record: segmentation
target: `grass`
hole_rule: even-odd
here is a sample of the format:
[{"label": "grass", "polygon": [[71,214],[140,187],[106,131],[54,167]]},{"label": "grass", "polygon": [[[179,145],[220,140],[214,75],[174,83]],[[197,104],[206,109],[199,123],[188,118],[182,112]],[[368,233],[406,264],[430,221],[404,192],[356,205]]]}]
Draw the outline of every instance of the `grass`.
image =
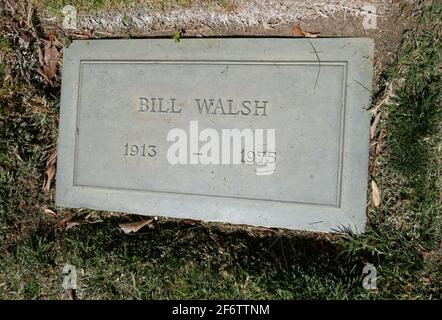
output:
[{"label": "grass", "polygon": [[384,191],[384,204],[378,209],[372,208],[370,214],[371,219],[368,230],[364,235],[356,236],[350,235],[345,241],[345,251],[349,256],[363,254],[376,262],[383,277],[384,286],[392,290],[398,287],[415,293],[417,298],[429,295],[435,298],[441,298],[441,248],[440,158],[441,120],[441,91],[442,87],[440,55],[441,51],[440,35],[441,29],[437,22],[442,15],[440,4],[435,4],[421,16],[417,29],[406,32],[396,63],[385,74],[384,81],[396,85],[395,95],[385,107],[383,112],[385,129],[381,134],[385,140],[383,144],[385,151],[378,155],[372,154],[373,170],[372,174],[375,180],[382,184]]},{"label": "grass", "polygon": [[[58,298],[62,292],[60,282],[62,277],[61,268],[67,262],[78,268],[80,286],[77,292],[80,298],[144,299],[187,298],[242,299],[251,297],[261,299],[288,298],[347,298],[352,291],[363,291],[359,286],[351,287],[352,281],[358,281],[359,273],[342,259],[330,253],[314,256],[304,260],[304,253],[313,253],[319,249],[306,239],[293,239],[283,236],[272,246],[275,238],[271,236],[251,237],[239,229],[227,235],[223,230],[174,222],[164,223],[157,230],[144,232],[133,235],[123,235],[117,228],[118,219],[108,219],[99,225],[86,225],[76,230],[65,231],[37,232],[23,242],[13,254],[9,255],[4,264],[8,268],[0,274],[18,274],[9,269],[18,267],[22,270],[32,270],[25,281],[21,276],[13,281],[9,280],[3,288],[5,295],[17,298]],[[287,260],[282,259],[282,249]],[[49,282],[54,287],[46,287]],[[220,240],[226,240],[223,245]]]},{"label": "grass", "polygon": [[[238,227],[160,219],[155,229],[143,229],[134,235],[125,235],[118,228],[119,222],[140,219],[134,216],[114,215],[88,210],[73,210],[54,207],[53,189],[48,194],[42,191],[44,164],[56,143],[59,95],[59,88],[51,88],[22,70],[16,54],[18,50],[35,60],[35,42],[27,49],[20,46],[14,37],[4,32],[0,42],[0,299],[64,299],[68,296],[62,287],[63,267],[66,263],[76,266],[78,276],[78,298],[83,299],[167,299],[176,298],[253,299],[440,299],[442,291],[441,257],[440,148],[441,101],[440,26],[441,8],[436,3],[432,6],[424,6],[416,14],[418,21],[416,28],[405,33],[396,61],[381,75],[381,91],[374,95],[375,104],[392,83],[394,94],[382,108],[382,120],[377,129],[379,139],[371,146],[370,175],[382,189],[382,204],[378,207],[369,206],[367,232],[361,235],[349,234],[338,236],[281,231],[274,233]],[[374,264],[379,277],[377,290],[364,290],[362,268],[367,263]],[[72,228],[56,227],[56,223],[67,214],[84,223]],[[4,29],[9,13],[2,13],[0,25]],[[45,208],[57,211],[57,218],[43,212]],[[51,1],[55,9],[62,5],[63,1]]]},{"label": "grass", "polygon": [[76,8],[78,13],[87,14],[96,12],[105,9],[107,10],[112,9],[118,11],[125,11],[132,8],[135,8],[141,5],[147,5],[155,9],[166,10],[178,7],[190,7],[194,5],[204,5],[224,7],[230,7],[232,0],[143,0],[139,1],[131,0],[94,0],[90,1],[86,0],[46,0],[44,1],[39,1],[36,4],[41,10],[58,17],[61,16],[61,9],[67,5],[72,5]]},{"label": "grass", "polygon": [[66,0],[48,0],[46,1],[42,1],[39,5],[42,9],[46,9],[50,14],[57,15],[61,14],[61,10],[67,5],[71,5],[75,7],[79,13],[87,13],[94,12],[101,9],[120,8],[128,7],[134,4],[136,2],[132,0],[91,0],[93,1],[79,0],[70,1]]}]

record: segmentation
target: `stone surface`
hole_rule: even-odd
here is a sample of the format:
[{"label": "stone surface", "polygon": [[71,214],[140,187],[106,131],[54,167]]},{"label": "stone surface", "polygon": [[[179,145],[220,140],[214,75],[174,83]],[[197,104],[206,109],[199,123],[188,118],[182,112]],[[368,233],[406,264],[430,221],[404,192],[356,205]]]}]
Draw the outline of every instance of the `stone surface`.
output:
[{"label": "stone surface", "polygon": [[[247,39],[185,39],[177,43],[170,40],[106,40],[74,41],[64,54],[56,195],[57,205],[234,223],[319,231],[329,231],[348,226],[357,232],[363,231],[365,220],[369,131],[369,118],[365,109],[369,104],[373,63],[373,44],[370,39],[356,38],[324,39]],[[191,121],[198,122],[199,133],[208,128],[215,129],[221,137],[222,129],[275,129],[275,171],[266,175],[258,175],[260,165],[256,153],[252,163],[226,164],[170,164],[167,154],[173,142],[166,139],[171,129],[180,128],[191,138]],[[188,158],[200,159],[202,149],[188,150]],[[241,159],[250,159],[245,149]],[[228,150],[238,155],[233,145]],[[199,142],[200,149],[206,142]],[[208,113],[204,101],[210,107]]]}]

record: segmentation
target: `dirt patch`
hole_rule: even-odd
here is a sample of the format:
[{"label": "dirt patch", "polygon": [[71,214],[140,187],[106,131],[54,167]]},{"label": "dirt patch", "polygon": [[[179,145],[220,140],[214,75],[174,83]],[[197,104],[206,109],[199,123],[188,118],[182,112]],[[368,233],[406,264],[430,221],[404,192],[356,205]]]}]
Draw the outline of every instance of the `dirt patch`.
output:
[{"label": "dirt patch", "polygon": [[375,55],[374,92],[378,91],[378,81],[383,69],[392,62],[398,49],[404,30],[416,29],[416,22],[412,15],[415,9],[414,1],[401,2],[397,1],[325,1],[312,3],[308,1],[276,1],[270,0],[262,1],[245,0],[221,2],[193,1],[184,6],[173,6],[163,10],[149,3],[141,5],[88,13],[77,12],[77,30],[67,30],[62,27],[64,15],[54,16],[43,10],[40,16],[44,31],[65,35],[73,39],[98,38],[125,38],[170,37],[178,31],[185,37],[253,36],[292,37],[292,26],[298,25],[305,31],[320,33],[320,37],[369,37],[375,40]]}]

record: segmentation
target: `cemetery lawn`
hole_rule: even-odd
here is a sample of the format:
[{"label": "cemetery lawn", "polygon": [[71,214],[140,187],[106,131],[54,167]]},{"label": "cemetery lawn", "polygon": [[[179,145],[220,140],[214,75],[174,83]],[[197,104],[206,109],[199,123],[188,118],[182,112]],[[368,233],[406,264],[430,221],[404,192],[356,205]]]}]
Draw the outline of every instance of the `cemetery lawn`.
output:
[{"label": "cemetery lawn", "polygon": [[[53,182],[48,192],[42,191],[46,162],[56,148],[60,87],[48,85],[35,71],[38,65],[37,37],[43,37],[45,33],[33,19],[24,1],[19,1],[15,13],[0,7],[0,299],[69,299],[74,294],[62,288],[63,268],[67,262],[77,268],[78,288],[75,294],[78,299],[381,299],[442,299],[441,192],[441,41],[441,6],[426,0],[415,13],[416,27],[404,33],[401,46],[394,63],[384,70],[378,92],[373,95],[373,106],[379,106],[380,118],[370,145],[368,226],[365,234],[357,235],[344,231],[339,234],[320,234],[204,223],[161,218],[133,234],[124,234],[118,224],[147,218],[79,209],[66,209],[55,207]],[[367,262],[376,266],[378,278],[376,290],[364,290],[362,269]],[[380,205],[374,205],[372,180],[380,190]],[[53,0],[46,2],[55,7],[65,3]],[[111,1],[117,7],[120,1]]]}]

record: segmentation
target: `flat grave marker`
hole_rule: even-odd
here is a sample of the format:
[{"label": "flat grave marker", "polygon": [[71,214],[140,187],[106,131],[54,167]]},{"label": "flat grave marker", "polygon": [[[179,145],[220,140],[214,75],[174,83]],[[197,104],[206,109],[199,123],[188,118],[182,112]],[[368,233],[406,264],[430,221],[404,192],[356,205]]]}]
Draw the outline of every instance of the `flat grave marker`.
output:
[{"label": "flat grave marker", "polygon": [[318,231],[332,231],[346,226],[361,233],[365,224],[369,131],[369,116],[366,109],[369,105],[373,64],[373,43],[371,39],[357,38],[290,39],[237,38],[233,39],[182,39],[178,44],[168,39],[74,41],[64,52],[56,185],[56,205],[222,222]]}]

